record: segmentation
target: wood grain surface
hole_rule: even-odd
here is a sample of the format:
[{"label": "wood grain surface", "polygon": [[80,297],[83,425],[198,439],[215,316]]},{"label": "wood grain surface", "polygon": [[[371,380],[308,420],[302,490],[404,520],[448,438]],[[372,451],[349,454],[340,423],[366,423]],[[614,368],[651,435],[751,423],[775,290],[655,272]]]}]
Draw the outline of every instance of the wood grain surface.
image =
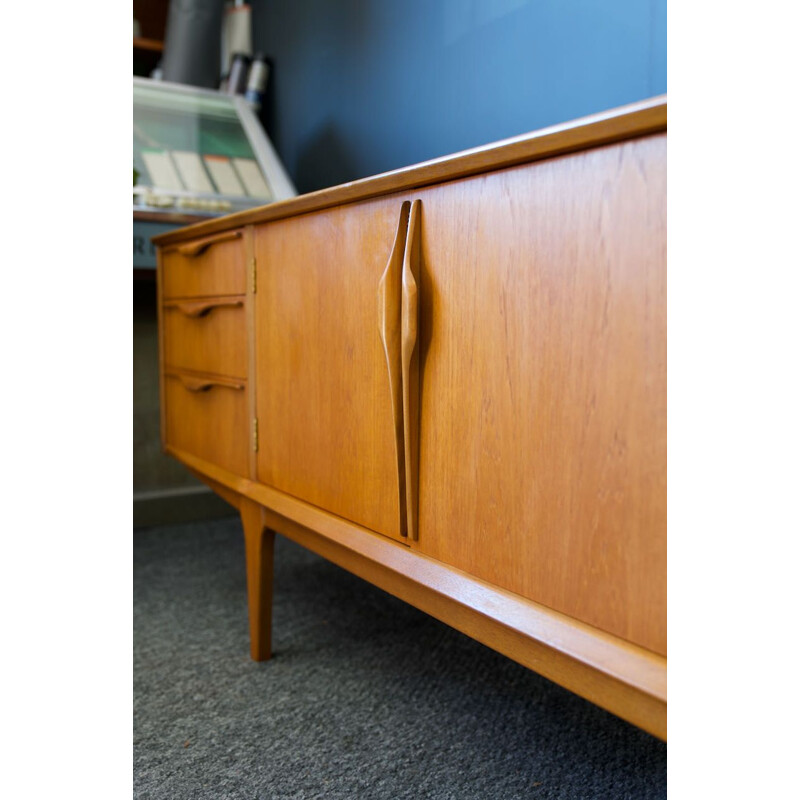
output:
[{"label": "wood grain surface", "polygon": [[257,268],[254,247],[254,231],[253,226],[249,226],[245,229],[244,236],[245,249],[248,277],[248,286],[245,306],[247,347],[246,348],[248,384],[247,395],[247,416],[251,426],[251,437],[248,443],[248,467],[250,477],[255,479],[257,475],[257,460],[256,443],[253,439],[254,435],[253,426],[257,417],[257,406],[256,401],[257,393],[256,382],[254,378],[256,371],[255,320],[256,311],[255,307],[256,277]]},{"label": "wood grain surface", "polygon": [[201,239],[199,242],[190,242],[181,246],[184,252],[177,248],[166,249],[162,255],[163,285],[163,298],[194,298],[246,294],[246,269],[245,246],[239,230]]},{"label": "wood grain surface", "polygon": [[166,397],[164,324],[164,314],[163,310],[164,294],[163,288],[164,274],[164,255],[162,247],[156,247],[156,293],[158,337],[158,368],[159,390],[159,432],[161,447],[164,451],[166,444]]},{"label": "wood grain surface", "polygon": [[[666,99],[656,99],[404,170],[158,236],[162,374],[162,429],[167,449],[241,510],[246,535],[254,657],[269,652],[264,643],[269,546],[260,534],[270,527],[663,739],[666,733]],[[213,320],[192,315],[205,299],[240,298],[245,337],[219,334],[221,374],[210,369],[213,358],[196,342],[168,355],[170,325]],[[180,369],[192,347],[204,352],[195,369]],[[254,419],[258,420],[258,451],[253,450]],[[188,331],[172,337],[197,339]]]},{"label": "wood grain surface", "polygon": [[165,441],[167,445],[180,449],[217,464],[227,470],[240,475],[248,475],[247,445],[248,437],[246,390],[246,382],[175,371],[166,370],[164,378]]},{"label": "wood grain surface", "polygon": [[164,340],[166,367],[183,369],[241,378],[247,378],[247,342],[244,297],[210,298],[203,301],[168,301],[164,303],[162,335]]},{"label": "wood grain surface", "polygon": [[665,130],[667,126],[667,96],[659,96],[455,154],[283,201],[217,218],[153,237],[153,242],[160,246],[189,241],[243,225],[264,222],[402,191],[416,189],[443,181],[546,158],[565,153]]},{"label": "wood grain surface", "polygon": [[419,550],[469,573],[664,655],[666,649],[666,135],[655,135],[421,191],[423,298]]},{"label": "wood grain surface", "polygon": [[271,657],[272,603],[273,593],[274,558],[274,531],[266,528],[264,522],[263,507],[246,498],[241,498],[239,508],[243,529],[245,545],[250,645],[251,658],[256,661],[265,661]]},{"label": "wood grain surface", "polygon": [[265,483],[388,536],[402,538],[395,426],[385,352],[381,339],[378,311],[379,286],[393,247],[401,217],[402,203],[391,198],[291,218],[255,229],[255,247],[258,266],[258,289],[256,295],[257,399],[260,441],[257,476]]},{"label": "wood grain surface", "polygon": [[167,450],[216,489],[223,487],[259,504],[264,510],[264,524],[442,621],[661,738],[666,740],[666,659],[651,652],[512,593],[507,592],[309,504],[264,485],[233,474],[212,463],[171,447]]}]

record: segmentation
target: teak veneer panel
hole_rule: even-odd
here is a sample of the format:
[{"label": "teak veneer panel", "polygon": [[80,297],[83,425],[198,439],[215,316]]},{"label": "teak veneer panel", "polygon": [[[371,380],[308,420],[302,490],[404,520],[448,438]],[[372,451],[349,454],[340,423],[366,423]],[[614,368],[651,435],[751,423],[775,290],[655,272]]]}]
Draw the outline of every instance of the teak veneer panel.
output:
[{"label": "teak veneer panel", "polygon": [[153,242],[160,246],[190,241],[240,226],[283,218],[334,206],[419,188],[444,181],[537,160],[665,130],[667,126],[667,96],[659,96],[617,108],[448,156],[278,202],[185,227],[153,237]]},{"label": "teak veneer panel", "polygon": [[423,321],[419,549],[443,562],[664,655],[666,643],[666,135],[656,135],[422,190]]},{"label": "teak veneer panel", "polygon": [[165,346],[166,367],[244,378],[248,375],[248,355],[246,325],[245,298],[235,296],[196,301],[166,301],[163,310],[163,335]]},{"label": "teak veneer panel", "polygon": [[257,414],[259,422],[258,478],[262,482],[387,536],[402,538],[394,419],[388,367],[380,336],[378,308],[380,282],[393,248],[401,218],[401,203],[391,198],[291,218],[255,228],[254,235],[259,287],[255,296]]},{"label": "teak veneer panel", "polygon": [[167,371],[164,376],[165,425],[164,438],[166,445],[188,452],[238,475],[248,475],[248,436],[246,382],[176,371]]},{"label": "teak veneer panel", "polygon": [[223,232],[171,248],[163,253],[161,267],[163,271],[162,296],[167,299],[207,297],[245,294],[247,271],[245,253],[244,231],[235,230]]}]

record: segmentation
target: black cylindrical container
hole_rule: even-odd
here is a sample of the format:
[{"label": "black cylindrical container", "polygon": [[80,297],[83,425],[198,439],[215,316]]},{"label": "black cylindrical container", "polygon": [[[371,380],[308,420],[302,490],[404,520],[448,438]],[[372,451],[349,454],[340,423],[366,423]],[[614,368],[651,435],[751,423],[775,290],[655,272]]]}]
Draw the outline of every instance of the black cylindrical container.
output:
[{"label": "black cylindrical container", "polygon": [[219,80],[222,12],[223,0],[170,0],[162,63],[163,79],[167,81],[209,88],[217,88]]}]

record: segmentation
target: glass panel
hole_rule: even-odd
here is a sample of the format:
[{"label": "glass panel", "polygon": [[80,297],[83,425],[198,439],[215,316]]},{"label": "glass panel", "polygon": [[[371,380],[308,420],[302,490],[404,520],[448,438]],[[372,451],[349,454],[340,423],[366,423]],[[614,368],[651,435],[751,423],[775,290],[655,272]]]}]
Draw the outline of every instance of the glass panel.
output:
[{"label": "glass panel", "polygon": [[165,208],[175,206],[186,209],[212,211],[228,211],[260,205],[273,199],[268,179],[245,132],[232,98],[225,95],[166,85],[143,85],[134,83],[133,114],[133,164],[136,171],[136,193],[140,206]]}]

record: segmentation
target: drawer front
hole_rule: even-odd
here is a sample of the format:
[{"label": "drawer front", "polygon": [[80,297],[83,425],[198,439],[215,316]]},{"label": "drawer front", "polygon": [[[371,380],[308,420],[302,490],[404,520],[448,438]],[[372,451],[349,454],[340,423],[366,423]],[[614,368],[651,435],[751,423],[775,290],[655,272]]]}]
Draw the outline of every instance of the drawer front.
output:
[{"label": "drawer front", "polygon": [[245,302],[243,298],[214,298],[203,301],[167,301],[164,306],[163,316],[165,364],[167,368],[184,369],[245,379],[247,375],[247,352]]},{"label": "drawer front", "polygon": [[183,297],[203,297],[245,294],[247,273],[245,242],[241,231],[231,231],[179,245],[163,254],[163,294],[164,298]]},{"label": "drawer front", "polygon": [[165,439],[167,445],[197,456],[238,475],[246,476],[248,472],[248,457],[247,395],[245,382],[192,376],[174,372],[165,374]]}]

